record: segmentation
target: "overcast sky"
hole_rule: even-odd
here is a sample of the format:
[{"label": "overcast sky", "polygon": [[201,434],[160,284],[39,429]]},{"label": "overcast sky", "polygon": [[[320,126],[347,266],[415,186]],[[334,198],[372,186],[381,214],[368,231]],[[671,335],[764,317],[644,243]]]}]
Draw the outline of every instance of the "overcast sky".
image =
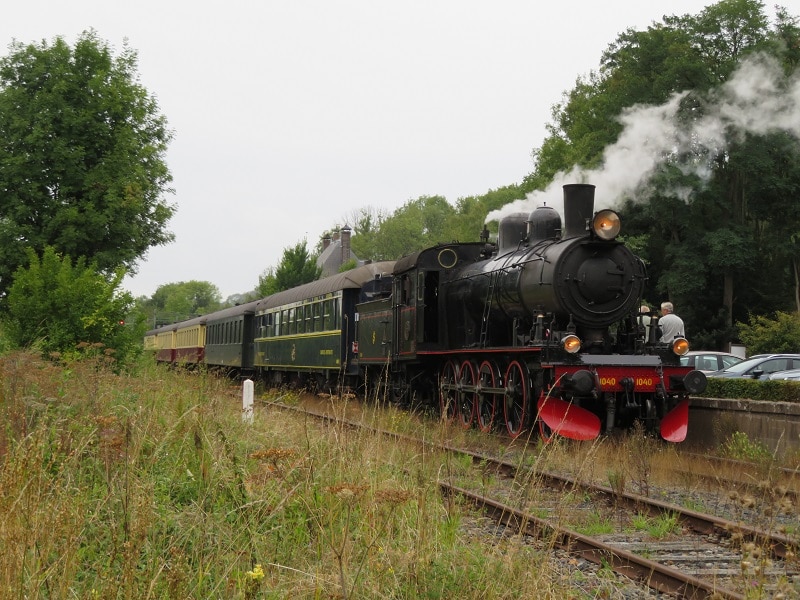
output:
[{"label": "overcast sky", "polygon": [[363,207],[377,207],[390,212],[423,195],[442,195],[450,201],[520,182],[532,169],[531,151],[543,141],[552,106],[582,76],[597,68],[602,51],[628,27],[643,29],[666,14],[698,14],[711,1],[681,0],[659,3],[636,0],[534,2],[530,0],[408,0],[390,3],[377,0],[281,0],[207,2],[76,0],[68,2],[29,0],[6,5],[0,24],[4,55],[10,41],[35,42],[61,35],[72,45],[80,32],[91,28],[118,50],[125,39],[138,52],[140,81],[155,98],[175,135],[166,157],[176,192],[167,199],[178,208],[168,227],[177,237],[171,245],[151,249],[137,275],[124,281],[132,294],[150,296],[161,284],[192,280],[208,281],[219,287],[223,297],[254,289],[263,270],[279,263],[284,249],[306,239],[312,249],[322,234]]}]

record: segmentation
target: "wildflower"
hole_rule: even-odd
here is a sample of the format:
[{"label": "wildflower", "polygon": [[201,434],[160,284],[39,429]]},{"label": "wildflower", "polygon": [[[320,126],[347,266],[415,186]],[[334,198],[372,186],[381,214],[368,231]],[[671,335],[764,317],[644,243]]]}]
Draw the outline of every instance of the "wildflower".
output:
[{"label": "wildflower", "polygon": [[256,564],[252,570],[246,572],[247,578],[253,581],[259,581],[265,577],[265,574],[261,565],[262,564]]}]

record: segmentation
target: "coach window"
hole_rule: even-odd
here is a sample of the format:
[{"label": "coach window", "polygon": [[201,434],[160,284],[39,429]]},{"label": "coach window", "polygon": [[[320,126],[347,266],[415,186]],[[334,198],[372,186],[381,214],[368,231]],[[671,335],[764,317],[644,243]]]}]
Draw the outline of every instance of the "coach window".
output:
[{"label": "coach window", "polygon": [[321,331],[320,322],[320,302],[317,301],[312,304],[312,331]]},{"label": "coach window", "polygon": [[332,314],[331,316],[332,308],[332,300],[325,300],[323,304],[323,330],[326,331],[332,329]]},{"label": "coach window", "polygon": [[305,306],[305,331],[309,333],[314,331],[313,326],[313,304],[309,304]]},{"label": "coach window", "polygon": [[407,305],[408,303],[407,275],[403,275],[398,281],[399,293],[400,305]]},{"label": "coach window", "polygon": [[297,329],[297,333],[305,333],[305,306],[297,306],[296,313]]}]

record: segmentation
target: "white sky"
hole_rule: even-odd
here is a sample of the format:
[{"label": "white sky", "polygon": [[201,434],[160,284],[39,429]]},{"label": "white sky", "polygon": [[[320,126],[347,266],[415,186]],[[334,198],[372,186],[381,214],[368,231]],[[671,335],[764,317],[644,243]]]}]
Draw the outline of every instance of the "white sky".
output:
[{"label": "white sky", "polygon": [[[450,201],[520,182],[532,169],[531,150],[542,143],[553,106],[580,76],[597,68],[602,51],[627,27],[642,29],[667,14],[696,14],[713,2],[700,0],[629,0],[536,2],[532,0],[408,0],[390,3],[377,0],[281,0],[209,2],[76,0],[69,2],[30,0],[6,5],[0,25],[3,55],[12,39],[27,43],[62,35],[71,45],[79,33],[90,28],[119,50],[125,37],[138,54],[140,82],[155,96],[175,135],[166,156],[176,193],[166,198],[178,208],[168,227],[177,237],[171,245],[151,249],[137,276],[125,280],[125,287],[135,295],[150,295],[162,284],[194,279],[217,284],[223,297],[253,289],[264,270],[279,263],[284,249],[306,238],[312,250],[323,231],[345,223],[352,213],[369,205],[391,211],[422,195],[443,195]],[[794,15],[793,2],[783,2]]]}]

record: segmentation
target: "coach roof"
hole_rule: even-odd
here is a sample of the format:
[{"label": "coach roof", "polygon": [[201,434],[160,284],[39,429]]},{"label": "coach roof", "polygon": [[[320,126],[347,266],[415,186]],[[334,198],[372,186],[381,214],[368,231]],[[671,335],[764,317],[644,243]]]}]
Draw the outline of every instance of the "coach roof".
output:
[{"label": "coach roof", "polygon": [[390,275],[394,266],[394,261],[382,261],[384,262],[370,263],[344,272],[271,295],[258,302],[256,312],[261,312],[272,308],[305,300],[345,289],[359,289],[366,283],[372,280],[378,275]]}]

